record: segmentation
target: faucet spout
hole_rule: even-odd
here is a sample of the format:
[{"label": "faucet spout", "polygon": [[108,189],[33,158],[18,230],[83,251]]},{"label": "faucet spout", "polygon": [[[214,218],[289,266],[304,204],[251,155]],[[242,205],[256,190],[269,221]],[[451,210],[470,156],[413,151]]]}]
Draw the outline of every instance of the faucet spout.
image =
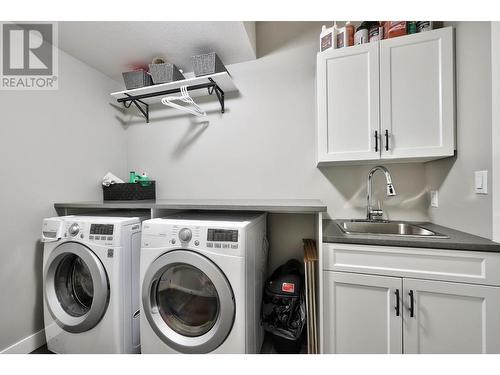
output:
[{"label": "faucet spout", "polygon": [[383,218],[383,213],[382,209],[378,208],[377,209],[373,208],[372,198],[373,192],[372,190],[373,186],[372,179],[373,181],[373,175],[378,171],[383,172],[386,179],[386,196],[389,197],[396,196],[397,194],[393,184],[391,176],[389,171],[385,167],[381,166],[376,166],[370,170],[368,175],[367,190],[367,220],[373,221],[382,220]]}]

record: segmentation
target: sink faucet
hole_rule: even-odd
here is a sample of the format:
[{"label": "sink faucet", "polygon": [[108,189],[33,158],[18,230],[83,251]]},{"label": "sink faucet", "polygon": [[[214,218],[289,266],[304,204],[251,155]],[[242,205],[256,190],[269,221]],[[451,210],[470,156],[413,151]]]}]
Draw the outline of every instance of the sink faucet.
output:
[{"label": "sink faucet", "polygon": [[379,221],[383,220],[383,211],[380,207],[375,209],[372,204],[372,179],[374,174],[379,170],[383,172],[385,176],[387,185],[386,196],[389,197],[397,195],[394,186],[393,187],[391,176],[389,172],[385,167],[381,166],[376,166],[370,170],[368,177],[367,190],[367,220],[372,221]]}]

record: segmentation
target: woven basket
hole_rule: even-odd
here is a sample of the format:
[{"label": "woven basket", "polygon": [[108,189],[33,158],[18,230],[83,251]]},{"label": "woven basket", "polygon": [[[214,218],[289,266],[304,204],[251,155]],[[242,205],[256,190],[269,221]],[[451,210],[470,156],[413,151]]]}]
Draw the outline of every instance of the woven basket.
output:
[{"label": "woven basket", "polygon": [[153,83],[156,84],[166,83],[186,79],[183,75],[175,65],[170,63],[161,63],[159,64],[149,64],[149,71],[151,75]]},{"label": "woven basket", "polygon": [[215,52],[211,52],[213,53],[203,54],[194,56],[193,55],[191,59],[195,76],[202,76],[227,71],[225,66]]},{"label": "woven basket", "polygon": [[122,74],[126,88],[127,89],[133,89],[152,85],[152,80],[150,75],[146,72],[142,70],[123,72]]}]

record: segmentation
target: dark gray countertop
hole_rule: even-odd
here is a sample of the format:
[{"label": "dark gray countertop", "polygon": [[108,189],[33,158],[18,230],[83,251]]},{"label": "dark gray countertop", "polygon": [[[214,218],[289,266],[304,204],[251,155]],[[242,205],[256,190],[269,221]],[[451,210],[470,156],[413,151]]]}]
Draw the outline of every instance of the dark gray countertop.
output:
[{"label": "dark gray countertop", "polygon": [[500,252],[500,243],[494,242],[488,239],[427,222],[410,222],[412,223],[441,234],[448,236],[450,238],[426,238],[404,237],[380,235],[359,235],[345,234],[335,222],[340,220],[323,220],[323,242],[328,243],[343,243],[373,245],[388,246],[413,247],[443,249],[496,252]]},{"label": "dark gray countertop", "polygon": [[196,210],[214,210],[259,211],[278,213],[311,213],[326,212],[327,207],[319,200],[315,199],[170,199],[166,200],[146,201],[98,201],[82,202],[54,203],[55,209],[83,209],[87,208],[98,209],[161,209]]}]

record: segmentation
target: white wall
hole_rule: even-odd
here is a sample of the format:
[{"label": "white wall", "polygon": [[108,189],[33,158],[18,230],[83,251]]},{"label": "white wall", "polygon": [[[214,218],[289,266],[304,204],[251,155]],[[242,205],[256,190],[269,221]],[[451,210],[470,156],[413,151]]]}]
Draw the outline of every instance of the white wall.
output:
[{"label": "white wall", "polygon": [[[217,99],[211,98],[201,104],[210,111],[207,124],[201,124],[200,120],[171,109],[152,109],[151,123],[146,125],[141,118],[126,119],[132,123],[127,130],[128,167],[132,170],[143,171],[158,180],[157,198],[318,198],[328,205],[328,213],[335,218],[364,217],[366,204],[366,180],[369,166],[315,168],[315,62],[321,23],[264,22],[257,25],[258,60],[229,66],[229,70],[240,91],[239,96],[226,99],[227,112],[221,116]],[[385,206],[391,218],[427,220],[427,198],[425,194],[425,173],[423,164],[388,165],[393,175],[396,188],[401,195],[386,202]],[[376,190],[385,193],[385,184],[377,177]]]},{"label": "white wall", "polygon": [[435,223],[489,238],[492,238],[492,209],[491,178],[488,187],[490,195],[475,195],[474,190],[474,171],[485,170],[492,171],[492,107],[491,84],[492,75],[491,54],[491,27],[489,22],[458,22],[446,24],[456,27],[456,83],[457,117],[457,157],[426,163],[426,176],[429,189],[439,190],[439,207],[429,209],[430,219]]},{"label": "white wall", "polygon": [[493,231],[492,235],[494,241],[500,242],[500,22],[491,22],[491,39],[492,88],[492,171],[491,175],[492,179],[493,221]]},{"label": "white wall", "polygon": [[41,224],[44,217],[56,216],[52,203],[57,201],[96,200],[102,197],[99,185],[100,178],[109,170],[126,175],[125,130],[114,118],[117,112],[109,103],[109,93],[117,88],[115,82],[84,64],[60,51],[59,58],[59,90],[39,92],[29,91],[0,91],[0,100],[2,107],[0,125],[0,170],[3,181],[0,185],[0,204],[2,211],[0,218],[0,334],[0,351],[43,328],[42,279],[42,246],[40,242]]}]

